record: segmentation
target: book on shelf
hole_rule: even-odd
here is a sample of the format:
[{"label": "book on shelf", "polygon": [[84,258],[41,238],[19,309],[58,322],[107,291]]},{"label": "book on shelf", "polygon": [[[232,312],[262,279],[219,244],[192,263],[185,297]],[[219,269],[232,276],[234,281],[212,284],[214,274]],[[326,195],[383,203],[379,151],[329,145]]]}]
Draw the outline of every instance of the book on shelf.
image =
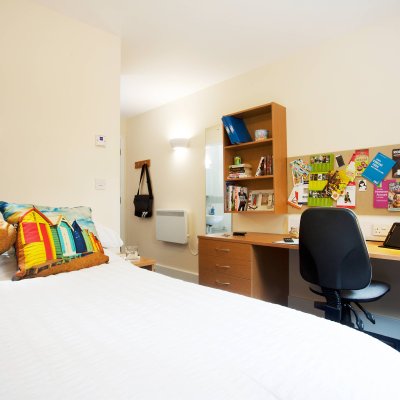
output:
[{"label": "book on shelf", "polygon": [[261,156],[259,163],[256,173],[256,176],[260,176],[271,175],[273,174],[273,162],[272,155]]},{"label": "book on shelf", "polygon": [[249,164],[239,164],[235,165],[231,165],[229,166],[229,170],[228,179],[244,178],[253,176],[252,175],[252,166]]},{"label": "book on shelf", "polygon": [[222,121],[224,125],[232,145],[233,144],[238,144],[242,143],[251,142],[252,139],[243,120],[239,118],[231,116],[223,116]]},{"label": "book on shelf", "polygon": [[248,191],[246,187],[239,186],[227,184],[226,186],[225,203],[225,207],[226,211],[247,211],[248,195]]},{"label": "book on shelf", "polygon": [[273,156],[271,155],[267,155],[266,158],[266,175],[273,175]]},{"label": "book on shelf", "polygon": [[248,202],[247,211],[274,211],[274,194],[273,190],[250,190],[248,197]]}]

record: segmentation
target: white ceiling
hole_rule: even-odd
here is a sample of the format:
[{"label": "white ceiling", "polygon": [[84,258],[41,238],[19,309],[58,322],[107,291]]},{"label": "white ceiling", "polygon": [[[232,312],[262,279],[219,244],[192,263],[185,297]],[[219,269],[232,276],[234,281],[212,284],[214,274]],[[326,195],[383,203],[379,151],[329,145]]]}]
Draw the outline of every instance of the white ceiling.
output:
[{"label": "white ceiling", "polygon": [[121,111],[125,117],[138,114],[222,81],[267,64],[306,48],[355,30],[395,14],[400,14],[400,0],[204,0],[200,1],[182,0],[36,0],[52,9],[118,35],[122,38]]}]

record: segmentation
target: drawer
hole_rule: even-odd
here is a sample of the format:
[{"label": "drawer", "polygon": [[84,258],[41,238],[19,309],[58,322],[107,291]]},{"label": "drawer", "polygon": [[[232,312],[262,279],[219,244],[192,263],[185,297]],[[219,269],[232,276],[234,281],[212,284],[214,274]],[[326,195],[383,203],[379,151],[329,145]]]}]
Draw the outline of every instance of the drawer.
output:
[{"label": "drawer", "polygon": [[209,273],[217,273],[226,274],[246,279],[250,279],[251,275],[251,255],[252,249],[250,244],[232,243],[226,241],[208,240],[199,240],[199,273],[201,274],[203,269],[207,269]]},{"label": "drawer", "polygon": [[203,270],[207,270],[209,272],[220,273],[226,275],[235,276],[240,278],[249,279],[251,278],[251,265],[250,261],[244,260],[245,261],[230,258],[226,257],[213,257],[208,255],[204,255],[199,258],[199,274],[201,274]]},{"label": "drawer", "polygon": [[249,279],[245,279],[216,272],[205,269],[199,276],[199,283],[202,285],[214,288],[225,290],[231,292],[248,296],[251,296],[251,282]]}]

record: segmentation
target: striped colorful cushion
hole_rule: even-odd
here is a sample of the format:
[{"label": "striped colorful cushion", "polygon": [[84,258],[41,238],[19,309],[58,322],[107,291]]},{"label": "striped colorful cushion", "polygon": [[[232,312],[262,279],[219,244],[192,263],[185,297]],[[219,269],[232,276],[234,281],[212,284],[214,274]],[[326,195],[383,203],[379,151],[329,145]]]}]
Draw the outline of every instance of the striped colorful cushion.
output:
[{"label": "striped colorful cushion", "polygon": [[91,217],[91,209],[87,207],[49,207],[30,204],[20,204],[0,202],[0,211],[7,222],[17,227],[16,253],[18,260],[18,270],[15,276],[15,280],[30,277],[45,276],[56,273],[70,271],[97,265],[108,262],[108,258],[104,253],[101,243],[98,239],[97,233]]}]

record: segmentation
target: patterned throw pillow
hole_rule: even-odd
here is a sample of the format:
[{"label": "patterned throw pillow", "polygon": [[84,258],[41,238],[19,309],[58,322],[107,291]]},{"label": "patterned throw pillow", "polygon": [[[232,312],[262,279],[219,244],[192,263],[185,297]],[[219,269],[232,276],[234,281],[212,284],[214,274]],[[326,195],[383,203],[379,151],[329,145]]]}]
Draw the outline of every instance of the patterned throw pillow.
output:
[{"label": "patterned throw pillow", "polygon": [[0,211],[8,223],[13,224],[17,227],[16,251],[19,269],[15,276],[15,280],[30,277],[45,276],[89,267],[108,262],[108,258],[104,253],[102,245],[98,239],[96,230],[91,217],[91,209],[87,207],[76,207],[72,208],[62,207],[55,208],[28,204],[19,204],[0,202]]}]

